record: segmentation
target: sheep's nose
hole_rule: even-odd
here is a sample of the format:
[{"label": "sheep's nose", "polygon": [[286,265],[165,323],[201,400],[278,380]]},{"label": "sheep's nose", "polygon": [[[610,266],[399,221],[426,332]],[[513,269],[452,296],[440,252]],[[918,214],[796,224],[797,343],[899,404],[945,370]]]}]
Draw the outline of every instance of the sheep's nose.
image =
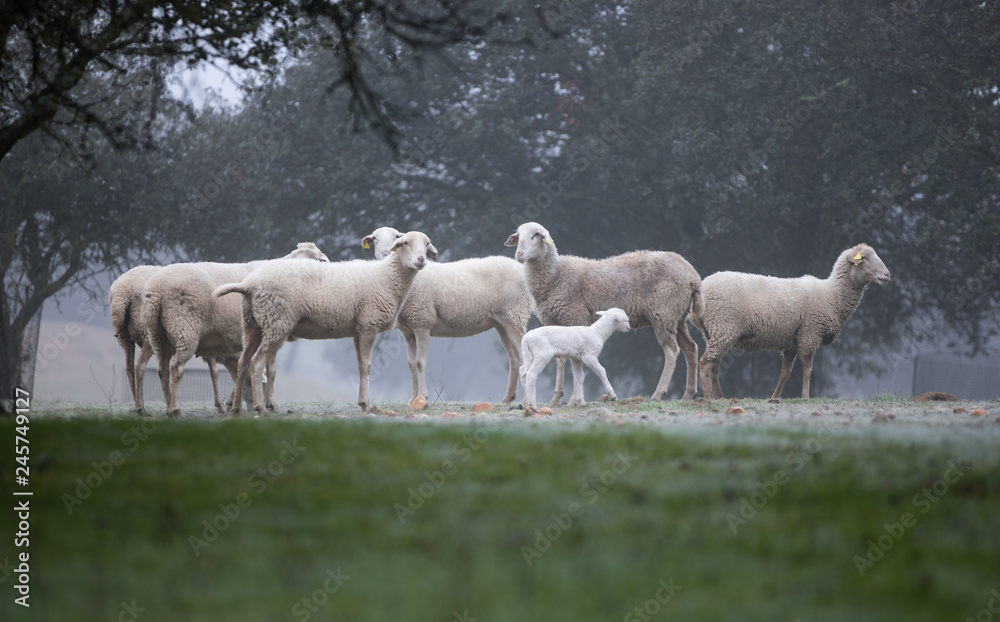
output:
[{"label": "sheep's nose", "polygon": [[424,266],[426,262],[425,257],[422,255],[416,258],[415,262],[416,266],[420,267]]}]

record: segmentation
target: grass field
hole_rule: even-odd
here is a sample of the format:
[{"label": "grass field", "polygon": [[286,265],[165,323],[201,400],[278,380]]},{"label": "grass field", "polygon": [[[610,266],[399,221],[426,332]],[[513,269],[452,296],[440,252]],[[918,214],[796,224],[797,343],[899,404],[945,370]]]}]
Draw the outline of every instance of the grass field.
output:
[{"label": "grass field", "polygon": [[[15,605],[17,514],[1,512],[0,620],[233,620],[524,621],[537,620],[938,620],[995,619],[988,607],[1000,580],[1000,403],[960,404],[987,408],[985,417],[953,412],[954,405],[918,405],[888,395],[877,401],[791,401],[778,405],[741,400],[747,414],[725,415],[726,403],[614,403],[601,410],[559,408],[550,416],[526,419],[519,412],[472,415],[468,404],[435,405],[424,414],[364,416],[353,405],[292,405],[293,415],[220,419],[200,405],[179,419],[133,417],[122,408],[35,403],[30,422],[30,610]],[[14,481],[14,421],[0,420],[3,495],[12,507]]]}]

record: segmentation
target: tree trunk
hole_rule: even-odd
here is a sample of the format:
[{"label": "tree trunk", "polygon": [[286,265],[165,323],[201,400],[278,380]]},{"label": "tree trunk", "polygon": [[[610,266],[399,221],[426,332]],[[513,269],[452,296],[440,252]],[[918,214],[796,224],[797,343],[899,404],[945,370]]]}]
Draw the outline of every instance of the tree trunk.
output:
[{"label": "tree trunk", "polygon": [[14,412],[15,390],[21,389],[32,393],[40,330],[41,308],[32,316],[23,330],[18,331],[9,315],[9,310],[5,304],[0,304],[0,414],[9,414]]}]

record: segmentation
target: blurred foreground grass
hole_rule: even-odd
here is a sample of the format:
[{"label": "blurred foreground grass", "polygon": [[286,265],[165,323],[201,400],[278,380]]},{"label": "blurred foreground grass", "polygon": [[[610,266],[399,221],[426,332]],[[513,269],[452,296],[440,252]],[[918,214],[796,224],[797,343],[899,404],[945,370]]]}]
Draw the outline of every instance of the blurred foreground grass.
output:
[{"label": "blurred foreground grass", "polygon": [[[827,414],[805,424],[793,421],[737,426],[680,425],[672,427],[478,418],[438,422],[377,418],[149,419],[88,416],[64,419],[37,413],[31,424],[31,609],[15,606],[14,575],[3,575],[0,620],[409,620],[418,621],[637,620],[937,620],[974,618],[1000,586],[1000,425],[984,423],[981,427],[826,425]],[[3,495],[14,500],[13,421],[1,420]],[[0,512],[0,560],[15,560],[16,513]]]}]

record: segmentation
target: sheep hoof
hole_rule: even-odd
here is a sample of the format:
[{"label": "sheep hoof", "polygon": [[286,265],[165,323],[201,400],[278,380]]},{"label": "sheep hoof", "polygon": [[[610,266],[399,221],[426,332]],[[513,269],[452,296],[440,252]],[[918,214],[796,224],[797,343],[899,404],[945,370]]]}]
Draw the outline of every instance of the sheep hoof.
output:
[{"label": "sheep hoof", "polygon": [[169,417],[177,417],[181,416],[181,411],[178,407],[178,409],[167,410],[165,414]]}]

